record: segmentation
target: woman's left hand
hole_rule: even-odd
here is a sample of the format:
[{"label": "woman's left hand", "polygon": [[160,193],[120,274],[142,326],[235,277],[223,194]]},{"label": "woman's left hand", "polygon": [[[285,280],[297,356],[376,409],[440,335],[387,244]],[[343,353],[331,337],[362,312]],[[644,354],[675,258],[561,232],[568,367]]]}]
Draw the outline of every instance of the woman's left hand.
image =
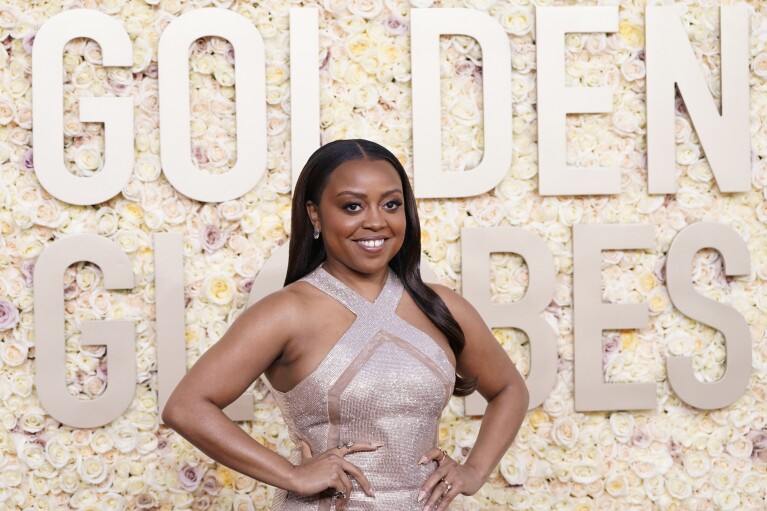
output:
[{"label": "woman's left hand", "polygon": [[478,491],[484,483],[484,478],[472,467],[459,464],[438,447],[428,450],[419,463],[437,462],[438,467],[426,480],[422,486],[419,494],[418,503],[424,503],[424,510],[445,511],[451,502],[458,494],[472,495]]}]

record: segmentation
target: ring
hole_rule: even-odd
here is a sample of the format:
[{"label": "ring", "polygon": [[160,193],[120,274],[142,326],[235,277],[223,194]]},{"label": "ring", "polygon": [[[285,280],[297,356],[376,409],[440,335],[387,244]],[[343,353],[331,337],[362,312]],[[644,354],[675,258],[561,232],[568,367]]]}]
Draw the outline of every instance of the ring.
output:
[{"label": "ring", "polygon": [[338,449],[345,448],[343,447],[350,449],[354,446],[354,442],[352,441],[350,441],[344,444],[343,443],[338,445]]},{"label": "ring", "polygon": [[440,483],[441,482],[446,485],[446,490],[443,494],[443,495],[447,493],[451,490],[453,484],[449,483],[443,479],[440,479]]},{"label": "ring", "polygon": [[345,498],[346,495],[345,492],[341,491],[336,491],[333,495],[332,497],[335,499],[341,499]]},{"label": "ring", "polygon": [[438,460],[437,461],[438,464],[441,464],[447,456],[447,454],[445,450],[444,449],[440,449],[440,450],[442,453],[442,457]]}]

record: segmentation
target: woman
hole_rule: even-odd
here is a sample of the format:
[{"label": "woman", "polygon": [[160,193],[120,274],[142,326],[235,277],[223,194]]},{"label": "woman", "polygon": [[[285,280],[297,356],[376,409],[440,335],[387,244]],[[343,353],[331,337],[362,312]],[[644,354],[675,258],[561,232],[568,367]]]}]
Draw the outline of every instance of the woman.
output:
[{"label": "woman", "polygon": [[[472,306],[445,286],[424,284],[419,276],[420,231],[414,197],[403,167],[393,154],[378,144],[363,140],[341,140],[324,145],[311,156],[298,180],[294,196],[288,270],[284,288],[246,309],[218,342],[201,357],[176,388],[164,410],[163,420],[212,458],[244,474],[279,488],[273,510],[388,510],[445,509],[458,494],[471,495],[479,490],[512,442],[527,409],[527,391],[522,378]],[[289,461],[256,442],[221,412],[264,372],[297,447]],[[474,448],[463,465],[453,460],[437,446],[438,421],[451,395],[466,395],[476,388],[489,402]]]}]

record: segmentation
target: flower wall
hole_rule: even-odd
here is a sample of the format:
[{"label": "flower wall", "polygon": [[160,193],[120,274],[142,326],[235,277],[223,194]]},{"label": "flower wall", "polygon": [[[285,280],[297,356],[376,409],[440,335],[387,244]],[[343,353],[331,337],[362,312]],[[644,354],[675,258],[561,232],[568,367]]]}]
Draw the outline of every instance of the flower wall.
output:
[{"label": "flower wall", "polygon": [[[0,3],[0,397],[0,509],[268,509],[273,489],[218,465],[159,422],[152,234],[169,231],[183,233],[188,366],[216,341],[245,306],[254,278],[275,247],[287,241],[290,221],[290,93],[288,12],[291,6],[314,6],[320,10],[320,95],[322,140],[365,137],[391,148],[412,175],[409,9],[413,7],[465,7],[485,12],[507,30],[512,52],[514,161],[505,179],[489,193],[466,199],[419,199],[424,255],[442,283],[461,291],[460,227],[519,226],[543,237],[555,257],[557,293],[543,315],[558,334],[557,384],[543,406],[528,414],[516,441],[479,494],[457,498],[450,509],[695,509],[763,509],[767,490],[767,283],[767,116],[767,3],[750,3],[752,188],[746,193],[720,194],[682,101],[677,102],[676,125],[678,192],[667,196],[647,194],[644,44],[644,2],[600,2],[621,7],[618,33],[567,34],[565,48],[568,86],[614,86],[613,113],[567,116],[567,163],[576,166],[614,165],[622,168],[622,193],[610,196],[542,197],[537,193],[536,52],[534,26],[536,5],[577,4],[520,0],[326,0],[318,3],[218,0],[81,0]],[[266,43],[267,174],[257,187],[236,200],[205,204],[183,197],[165,179],[160,166],[157,44],[165,26],[185,11],[205,7],[232,9],[253,23]],[[64,53],[65,165],[75,175],[93,175],[105,164],[103,125],[78,121],[78,97],[117,96],[134,98],[136,163],[130,181],[115,198],[95,206],[68,205],[45,192],[35,176],[31,141],[31,56],[35,31],[60,10],[81,7],[102,11],[122,22],[134,45],[133,68],[103,68],[99,45],[84,39],[71,40]],[[134,401],[123,416],[106,426],[90,430],[65,427],[44,412],[34,390],[33,270],[37,256],[55,239],[78,233],[94,233],[116,242],[131,258],[137,283],[131,291],[104,291],[101,270],[89,263],[74,264],[64,275],[67,385],[71,394],[87,400],[101,395],[108,384],[104,347],[80,345],[80,323],[89,319],[135,319],[138,369]],[[602,266],[603,301],[650,304],[649,328],[604,332],[604,373],[607,382],[656,381],[658,406],[653,411],[576,413],[573,406],[572,227],[573,223],[652,223],[656,236],[655,250],[605,251]],[[683,315],[672,306],[665,287],[665,255],[674,236],[687,225],[704,219],[733,227],[748,245],[752,267],[750,276],[726,277],[718,251],[704,250],[697,254],[691,273],[697,292],[735,308],[748,322],[753,343],[753,369],[748,389],[733,406],[708,413],[688,407],[673,394],[666,377],[665,360],[669,355],[691,355],[700,380],[715,381],[723,373],[724,343],[720,333]],[[234,53],[227,40],[207,36],[190,47],[191,157],[207,173],[225,172],[236,160]],[[444,35],[441,58],[444,169],[461,170],[473,168],[483,157],[482,54],[474,38]],[[706,0],[676,2],[700,66],[719,105],[719,3]],[[262,382],[256,382],[254,419],[241,425],[255,439],[286,456],[292,447],[279,413]],[[443,414],[439,444],[458,460],[467,458],[481,420],[463,415],[463,400],[454,398]],[[517,301],[525,294],[528,274],[523,260],[512,254],[494,254],[490,287],[497,302]],[[516,329],[495,329],[494,334],[524,375],[529,371],[528,339]]]}]

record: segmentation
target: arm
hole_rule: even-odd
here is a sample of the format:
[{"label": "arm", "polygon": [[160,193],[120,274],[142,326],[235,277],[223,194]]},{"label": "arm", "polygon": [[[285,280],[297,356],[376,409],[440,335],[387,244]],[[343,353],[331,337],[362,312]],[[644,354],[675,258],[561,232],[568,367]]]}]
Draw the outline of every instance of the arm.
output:
[{"label": "arm", "polygon": [[221,339],[200,357],[174,390],[162,414],[163,421],[210,457],[248,476],[277,487],[289,488],[293,465],[281,456],[263,446],[253,439],[223,413],[222,409],[231,403],[277,359],[292,333],[284,328],[292,323],[284,318],[290,311],[293,298],[284,290],[272,295],[245,310],[235,321]]},{"label": "arm", "polygon": [[[526,414],[529,399],[528,392],[523,379],[510,359],[472,305],[458,294],[443,286],[436,285],[432,287],[444,301],[464,332],[466,343],[457,361],[457,372],[466,377],[476,376],[478,380],[477,391],[489,402],[474,447],[462,466],[447,458],[424,484],[422,489],[431,496],[427,502],[427,508],[433,509],[445,489],[440,481],[442,477],[453,485],[446,498],[442,498],[438,511],[446,510],[450,501],[459,493],[473,495],[485,483],[513,441]],[[438,460],[443,456],[440,450],[434,450],[427,453],[428,459]]]},{"label": "arm", "polygon": [[302,446],[303,458],[300,465],[294,466],[286,459],[255,441],[223,413],[222,409],[232,402],[278,358],[291,338],[302,326],[295,319],[305,316],[306,306],[295,291],[286,288],[269,296],[245,310],[237,319],[221,339],[204,354],[183,378],[172,394],[163,412],[163,421],[213,459],[241,473],[265,483],[303,495],[312,495],[331,488],[348,494],[352,487],[348,474],[353,475],[371,496],[369,482],[359,468],[344,459],[344,455],[354,451],[373,450],[378,446],[361,443],[351,448],[334,448],[312,457],[307,445]]}]

